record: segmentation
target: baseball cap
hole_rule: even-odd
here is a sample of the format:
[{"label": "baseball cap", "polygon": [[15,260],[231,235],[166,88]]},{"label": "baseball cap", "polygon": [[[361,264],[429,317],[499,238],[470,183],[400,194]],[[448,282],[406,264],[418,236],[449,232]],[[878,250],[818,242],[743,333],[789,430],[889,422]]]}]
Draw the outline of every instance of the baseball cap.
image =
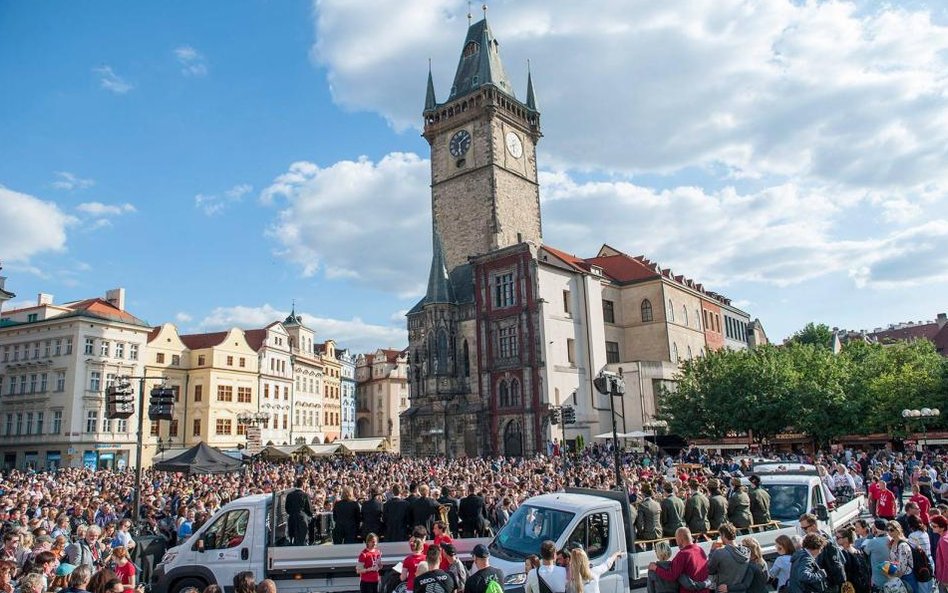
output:
[{"label": "baseball cap", "polygon": [[67,576],[71,574],[76,567],[77,566],[67,563],[60,563],[56,570],[56,576]]},{"label": "baseball cap", "polygon": [[877,530],[884,531],[886,530],[887,526],[887,521],[884,520],[880,518],[878,518],[874,520],[874,526]]},{"label": "baseball cap", "polygon": [[449,556],[456,556],[456,551],[455,547],[452,543],[446,542],[440,544],[441,549]]},{"label": "baseball cap", "polygon": [[472,553],[474,557],[483,559],[489,557],[490,553],[487,547],[483,544],[477,544],[473,549]]}]

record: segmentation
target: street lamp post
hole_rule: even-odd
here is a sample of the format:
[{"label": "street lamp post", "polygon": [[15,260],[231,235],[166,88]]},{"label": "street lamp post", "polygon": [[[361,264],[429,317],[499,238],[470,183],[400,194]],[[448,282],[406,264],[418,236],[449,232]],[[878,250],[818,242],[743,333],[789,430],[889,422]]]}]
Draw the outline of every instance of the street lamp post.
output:
[{"label": "street lamp post", "polygon": [[[263,412],[251,412],[243,411],[238,413],[236,417],[238,424],[243,425],[247,427],[251,426],[258,427],[269,419],[269,415]],[[245,435],[246,447],[249,448],[249,444],[250,434],[245,430]]]},{"label": "street lamp post", "polygon": [[918,450],[922,451],[925,443],[927,445],[927,432],[925,423],[925,419],[930,418],[937,418],[940,414],[940,410],[937,408],[929,408],[925,407],[920,409],[902,409],[902,416],[907,422],[913,419],[919,419],[922,429],[923,437]]},{"label": "street lamp post", "polygon": [[[647,432],[651,432],[654,436],[658,436],[659,432],[664,431],[668,426],[668,422],[664,420],[655,419],[650,422],[643,425],[643,431]],[[657,448],[657,439],[655,444]],[[643,440],[644,443],[644,437]]]},{"label": "street lamp post", "polygon": [[605,371],[601,371],[598,376],[594,381],[595,388],[601,393],[609,396],[611,417],[612,421],[612,434],[614,461],[616,484],[616,489],[627,493],[627,489],[621,467],[621,456],[619,452],[617,430],[617,420],[615,408],[615,399],[623,397],[625,390],[625,382],[621,375],[614,373]]}]

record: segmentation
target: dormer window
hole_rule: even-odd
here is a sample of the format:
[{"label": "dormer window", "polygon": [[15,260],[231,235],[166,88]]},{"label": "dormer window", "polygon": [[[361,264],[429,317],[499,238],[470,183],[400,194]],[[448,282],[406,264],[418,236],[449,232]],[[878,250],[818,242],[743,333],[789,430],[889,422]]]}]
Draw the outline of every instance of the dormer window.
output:
[{"label": "dormer window", "polygon": [[464,48],[462,56],[464,57],[468,57],[478,53],[479,49],[479,45],[477,42],[471,41]]}]

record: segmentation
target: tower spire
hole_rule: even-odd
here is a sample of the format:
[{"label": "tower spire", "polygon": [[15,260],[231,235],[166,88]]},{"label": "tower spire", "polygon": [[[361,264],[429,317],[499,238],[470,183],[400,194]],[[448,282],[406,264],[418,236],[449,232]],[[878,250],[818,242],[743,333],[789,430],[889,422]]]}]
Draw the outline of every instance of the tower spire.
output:
[{"label": "tower spire", "polygon": [[439,231],[435,225],[432,232],[433,241],[433,252],[426,297],[426,304],[439,303],[455,303],[455,297],[453,286],[450,279],[444,258],[443,248]]},{"label": "tower spire", "polygon": [[486,18],[486,5],[484,5],[485,15],[484,19],[470,25],[464,44],[451,91],[449,96],[449,100],[466,95],[485,85],[493,85],[511,97],[517,98],[504,68],[499,53],[499,45],[488,25]]},{"label": "tower spire", "polygon": [[530,67],[530,62],[528,58],[527,62],[528,70],[528,75],[526,99],[526,107],[531,110],[535,111],[537,110],[535,94],[533,85],[532,80],[532,75]]},{"label": "tower spire", "polygon": [[424,110],[427,111],[435,109],[437,104],[433,82],[431,67],[431,60],[429,57],[429,69],[428,76],[426,97]]}]

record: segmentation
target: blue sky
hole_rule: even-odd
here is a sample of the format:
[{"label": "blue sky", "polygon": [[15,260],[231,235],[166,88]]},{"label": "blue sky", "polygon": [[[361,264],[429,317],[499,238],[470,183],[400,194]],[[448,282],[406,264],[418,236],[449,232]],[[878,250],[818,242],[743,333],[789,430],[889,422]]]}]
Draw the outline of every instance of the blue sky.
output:
[{"label": "blue sky", "polygon": [[[440,98],[445,97],[465,32],[467,3],[450,0],[356,1],[330,0],[318,2],[0,3],[0,246],[0,258],[18,305],[48,291],[60,302],[126,287],[130,311],[152,323],[175,322],[184,332],[260,326],[287,314],[291,300],[320,334],[361,350],[404,344],[403,313],[420,296],[430,255],[428,148],[418,132],[429,56]],[[545,240],[558,248],[591,257],[603,241],[634,254],[642,253],[729,296],[762,321],[772,338],[780,339],[811,320],[854,329],[929,318],[945,309],[948,284],[948,79],[948,30],[943,5],[828,2],[695,2],[684,8],[649,2],[602,3],[596,12],[566,1],[492,2],[489,15],[507,69],[522,98],[530,58],[546,135],[539,149]]]}]

